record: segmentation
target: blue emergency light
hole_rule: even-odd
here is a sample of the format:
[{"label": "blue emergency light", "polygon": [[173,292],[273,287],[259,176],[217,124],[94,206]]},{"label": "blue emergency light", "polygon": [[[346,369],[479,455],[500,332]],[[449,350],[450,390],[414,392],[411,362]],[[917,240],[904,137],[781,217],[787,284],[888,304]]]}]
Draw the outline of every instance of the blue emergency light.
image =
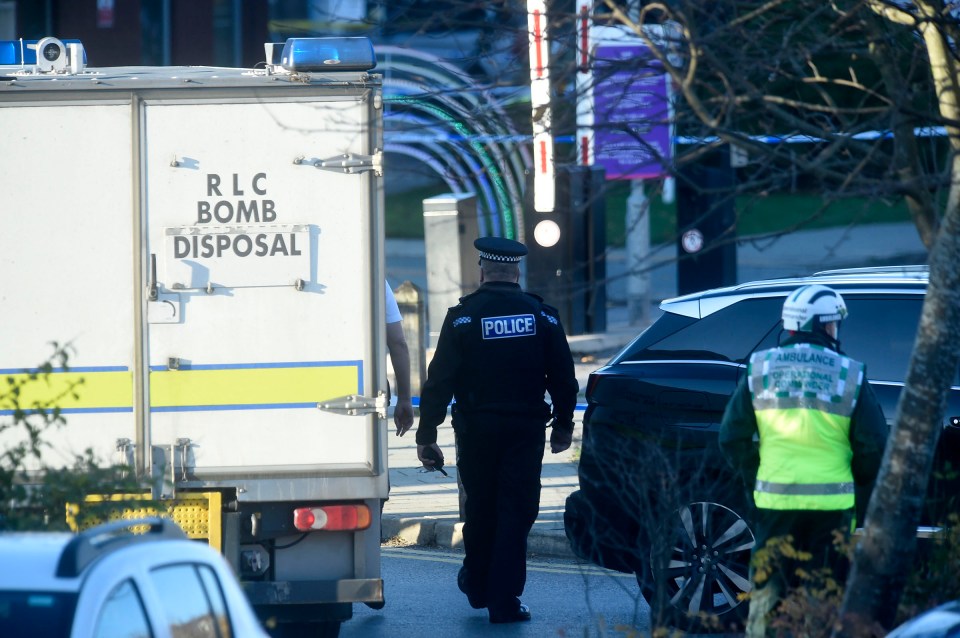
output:
[{"label": "blue emergency light", "polygon": [[341,71],[364,71],[376,67],[376,59],[372,42],[368,37],[336,37],[334,38],[290,38],[285,42],[281,56],[281,66],[290,72]]},{"label": "blue emergency light", "polygon": [[[0,65],[37,65],[37,48],[40,40],[0,40]],[[65,39],[60,41],[63,45],[76,44],[81,44],[80,40],[74,39]],[[86,65],[86,53],[84,50],[84,65]]]}]

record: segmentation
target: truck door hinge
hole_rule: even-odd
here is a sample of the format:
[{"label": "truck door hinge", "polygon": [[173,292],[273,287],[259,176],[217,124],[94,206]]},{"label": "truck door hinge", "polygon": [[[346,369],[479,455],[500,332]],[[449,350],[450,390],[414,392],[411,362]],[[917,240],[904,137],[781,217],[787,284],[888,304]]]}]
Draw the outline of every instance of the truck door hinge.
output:
[{"label": "truck door hinge", "polygon": [[331,399],[317,404],[318,409],[334,413],[352,416],[364,416],[376,412],[382,419],[387,417],[387,402],[385,394],[381,392],[376,398],[352,395]]},{"label": "truck door hinge", "polygon": [[377,150],[372,155],[344,154],[325,159],[300,157],[294,158],[294,164],[314,167],[320,169],[345,173],[357,173],[372,170],[378,176],[382,176],[383,160],[383,151]]},{"label": "truck door hinge", "polygon": [[152,446],[152,463],[153,475],[152,498],[159,500],[171,499],[176,497],[176,488],[178,483],[188,481],[195,480],[194,472],[196,464],[194,449],[198,445],[187,438],[177,438],[174,444]]}]

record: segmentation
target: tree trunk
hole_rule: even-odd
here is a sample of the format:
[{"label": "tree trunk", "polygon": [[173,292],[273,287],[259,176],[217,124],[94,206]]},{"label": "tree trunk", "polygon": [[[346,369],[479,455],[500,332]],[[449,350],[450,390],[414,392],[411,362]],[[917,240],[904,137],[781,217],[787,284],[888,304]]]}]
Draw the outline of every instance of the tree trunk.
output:
[{"label": "tree trunk", "polygon": [[[841,610],[841,624],[834,636],[865,636],[873,619],[889,630],[895,621],[897,607],[911,569],[916,546],[915,527],[919,520],[936,447],[942,428],[948,390],[957,372],[960,355],[960,153],[960,130],[956,125],[960,111],[960,90],[956,60],[952,58],[943,33],[937,29],[937,19],[943,17],[943,5],[925,0],[914,0],[921,20],[914,24],[924,38],[941,113],[945,120],[953,154],[951,161],[951,183],[944,217],[930,256],[930,278],[905,385],[898,404],[896,418],[876,487],[867,512],[864,535],[857,547]],[[911,16],[901,13],[899,17],[910,22]]]},{"label": "tree trunk", "polygon": [[894,427],[888,442],[883,465],[867,512],[864,535],[856,547],[853,564],[841,610],[842,626],[833,635],[847,637],[870,635],[873,619],[889,631],[895,621],[896,610],[912,565],[916,546],[915,529],[918,522],[946,407],[946,394],[957,372],[960,355],[960,253],[960,155],[954,154],[952,161],[953,182],[945,215],[930,257],[930,279],[905,385],[897,409]]}]

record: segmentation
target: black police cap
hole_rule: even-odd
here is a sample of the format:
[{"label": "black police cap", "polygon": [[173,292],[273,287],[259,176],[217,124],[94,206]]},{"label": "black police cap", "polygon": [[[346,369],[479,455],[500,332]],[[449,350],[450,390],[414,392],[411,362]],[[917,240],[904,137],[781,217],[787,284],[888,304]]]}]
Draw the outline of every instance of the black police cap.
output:
[{"label": "black police cap", "polygon": [[499,262],[516,263],[520,261],[528,252],[527,248],[524,244],[510,239],[498,237],[482,237],[475,240],[474,245],[476,249],[480,252],[480,259]]}]

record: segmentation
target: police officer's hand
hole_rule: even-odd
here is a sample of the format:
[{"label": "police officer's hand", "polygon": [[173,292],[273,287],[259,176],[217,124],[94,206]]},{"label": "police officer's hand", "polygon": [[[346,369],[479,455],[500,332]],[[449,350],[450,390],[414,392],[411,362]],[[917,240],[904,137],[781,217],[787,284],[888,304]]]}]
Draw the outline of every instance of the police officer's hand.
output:
[{"label": "police officer's hand", "polygon": [[398,399],[394,413],[394,420],[396,428],[396,436],[402,436],[412,427],[414,419],[414,414],[411,400],[409,399]]},{"label": "police officer's hand", "polygon": [[554,421],[550,438],[551,452],[555,454],[562,452],[568,449],[572,443],[573,427],[573,423],[565,424],[560,424]]},{"label": "police officer's hand", "polygon": [[431,448],[439,459],[441,460],[441,465],[445,463],[444,456],[441,449],[435,442],[429,445],[417,445],[417,454],[420,461],[425,468],[431,469],[436,465],[435,461],[425,456],[424,453],[426,448]]}]

